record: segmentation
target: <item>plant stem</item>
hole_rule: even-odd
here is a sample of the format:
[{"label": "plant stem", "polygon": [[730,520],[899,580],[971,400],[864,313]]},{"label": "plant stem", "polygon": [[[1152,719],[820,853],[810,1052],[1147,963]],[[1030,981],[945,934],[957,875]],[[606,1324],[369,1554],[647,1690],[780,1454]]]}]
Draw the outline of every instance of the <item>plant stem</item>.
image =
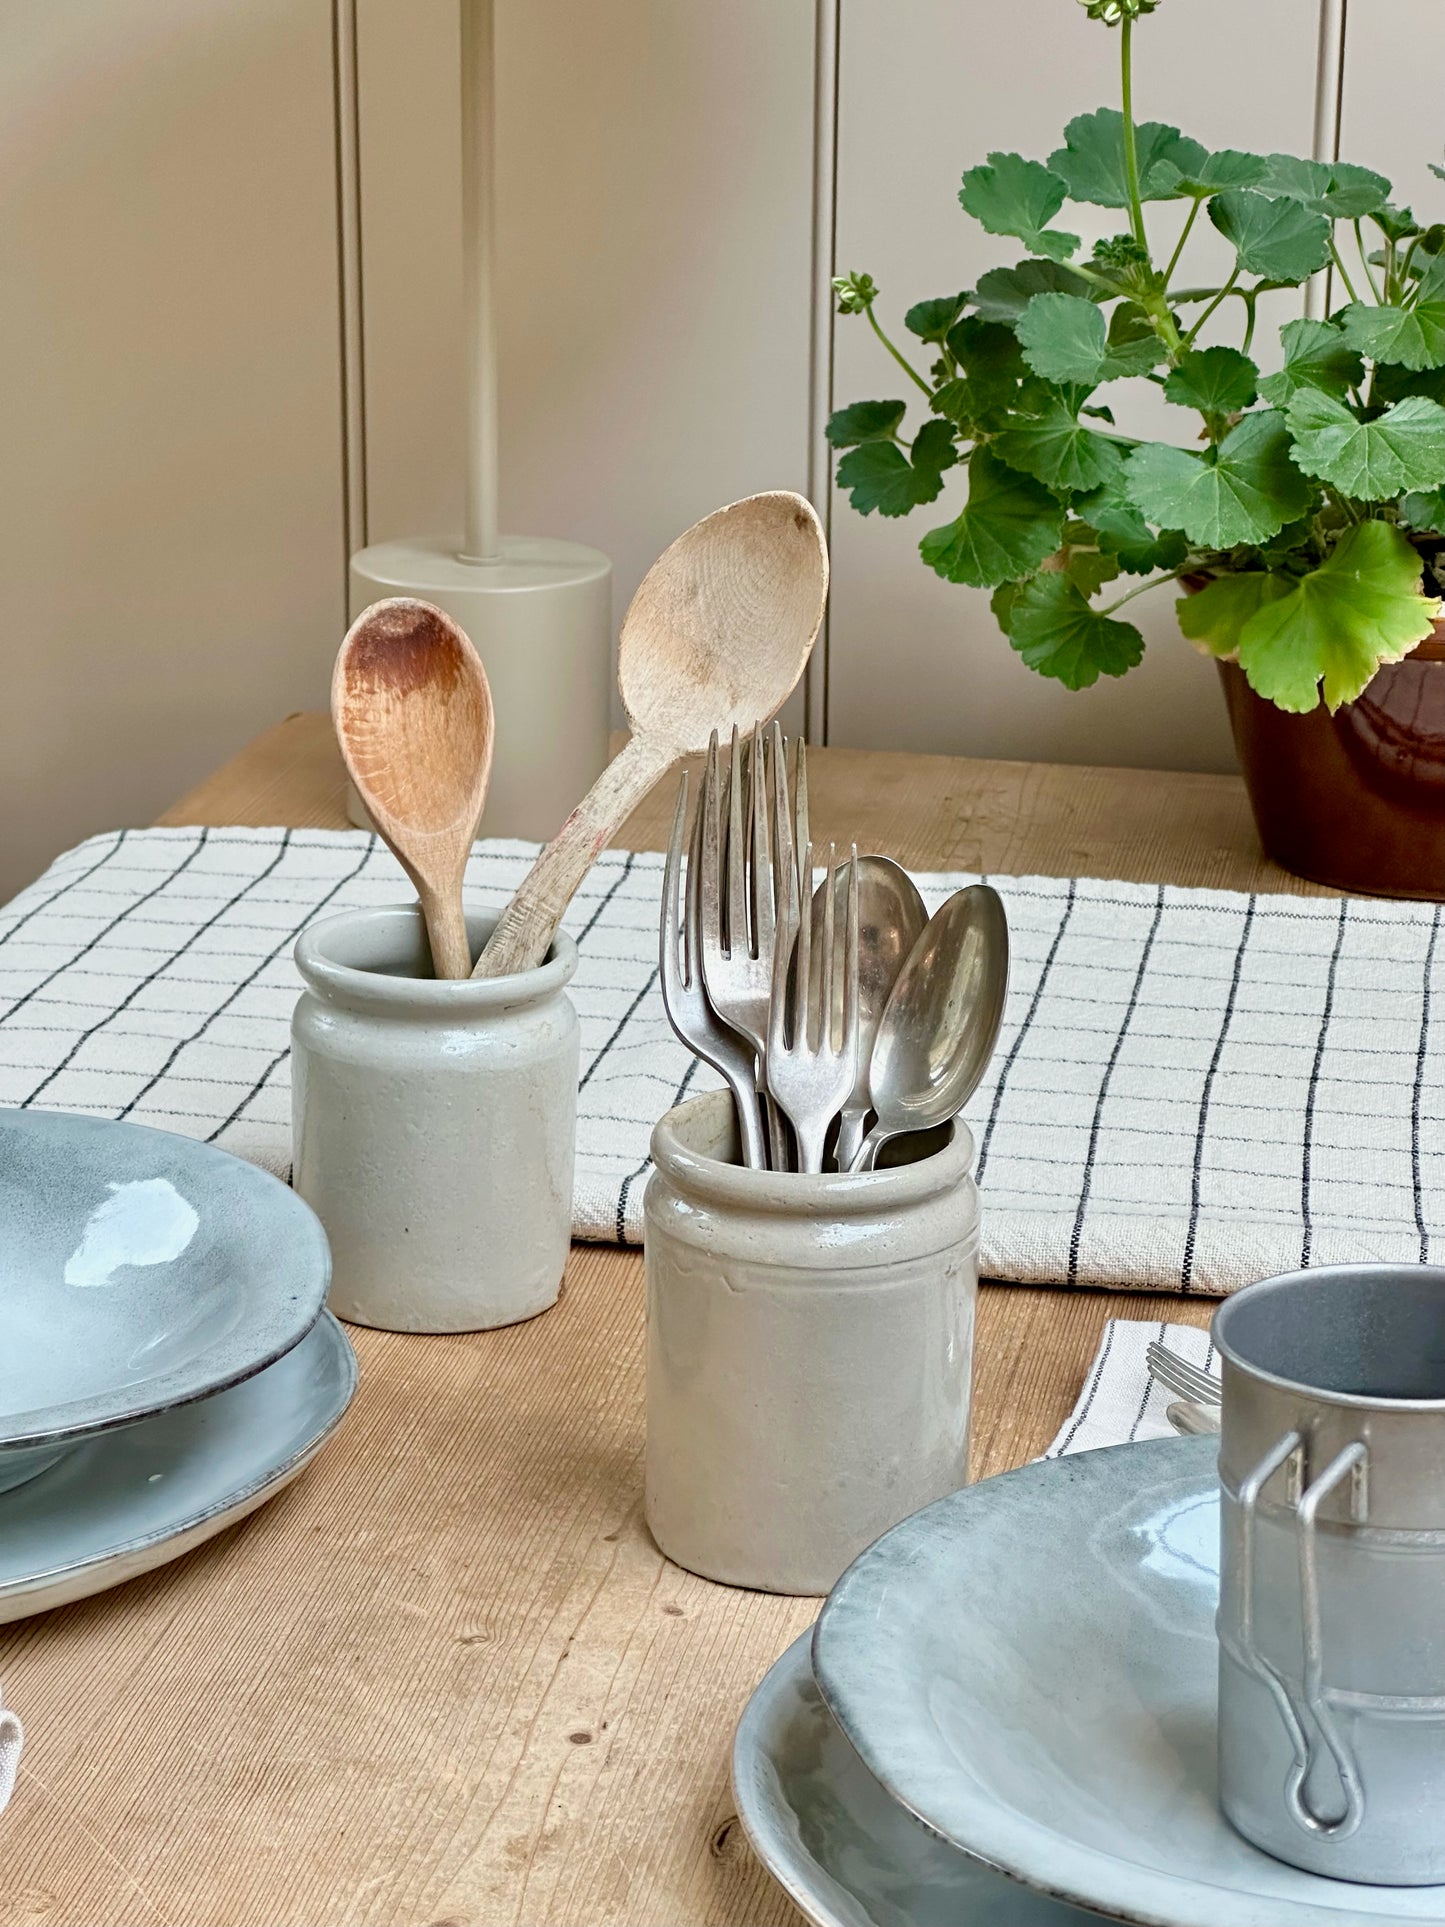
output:
[{"label": "plant stem", "polygon": [[1109,616],[1139,595],[1177,579],[1184,574],[1189,572],[1189,564],[1184,564],[1180,569],[1161,576],[1155,577],[1135,587],[1109,605],[1097,612],[1102,615]]},{"label": "plant stem", "polygon": [[1329,245],[1332,259],[1351,302],[1358,302],[1358,296],[1351,282],[1338,248],[1332,234]]},{"label": "plant stem", "polygon": [[869,321],[876,335],[900,366],[927,397],[932,398],[933,389],[916,371],[885,333],[876,319],[871,302],[866,309]]},{"label": "plant stem", "polygon": [[1184,347],[1187,351],[1193,344],[1201,330],[1229,293],[1235,290],[1235,285],[1242,270],[1237,262],[1234,270],[1226,283],[1219,291],[1200,316],[1184,340]]},{"label": "plant stem", "polygon": [[1245,301],[1248,319],[1241,350],[1245,355],[1249,354],[1255,329],[1257,311],[1258,285],[1251,289],[1239,291]]},{"label": "plant stem", "polygon": [[1189,212],[1175,248],[1164,273],[1164,282],[1166,288],[1179,262],[1195,221],[1203,202],[1199,197],[1192,201]]},{"label": "plant stem", "polygon": [[1136,140],[1132,108],[1132,16],[1126,12],[1121,23],[1121,53],[1122,109],[1125,164],[1130,206],[1131,227],[1135,240],[1148,250],[1143,220],[1138,169]]},{"label": "plant stem", "polygon": [[1357,218],[1352,225],[1363,272],[1377,303],[1382,303],[1384,299],[1380,287],[1376,282],[1368,259],[1363,238],[1361,222]]}]

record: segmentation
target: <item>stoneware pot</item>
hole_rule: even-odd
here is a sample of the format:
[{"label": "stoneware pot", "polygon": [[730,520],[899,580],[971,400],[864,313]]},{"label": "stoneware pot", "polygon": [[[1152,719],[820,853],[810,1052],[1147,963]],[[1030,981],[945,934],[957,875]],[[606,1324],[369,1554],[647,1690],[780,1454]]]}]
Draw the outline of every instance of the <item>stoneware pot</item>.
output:
[{"label": "stoneware pot", "polygon": [[[294,953],[305,987],[292,1020],[294,1185],[325,1225],[334,1255],[330,1309],[350,1322],[397,1331],[450,1332],[490,1329],[530,1317],[556,1302],[569,1245],[579,1062],[578,1020],[565,988],[577,968],[576,946],[561,934],[541,968],[496,980],[441,981],[422,975],[428,954],[419,909],[410,906],[350,911],[305,930]],[[473,953],[480,951],[496,920],[494,913],[467,912]]]},{"label": "stoneware pot", "polygon": [[1222,1362],[1219,1782],[1223,1811],[1237,1831],[1281,1861],[1341,1880],[1403,1886],[1445,1883],[1445,1271],[1445,1267],[1361,1265],[1306,1271],[1264,1281],[1236,1293],[1215,1315],[1213,1334]]},{"label": "stoneware pot", "polygon": [[960,1123],[934,1136],[932,1154],[865,1174],[804,1176],[749,1170],[740,1165],[731,1096],[717,1091],[669,1111],[652,1133],[654,1169],[645,1197],[647,1316],[646,1512],[653,1537],[670,1560],[714,1581],[786,1594],[824,1594],[861,1549],[902,1518],[966,1482],[978,1249],[978,1198],[971,1174],[972,1138]]},{"label": "stoneware pot", "polygon": [[1288,714],[1253,692],[1237,662],[1219,664],[1235,744],[1262,844],[1271,859],[1297,875],[1350,892],[1445,901],[1445,624],[1437,624],[1435,634],[1400,662],[1383,666],[1360,696],[1331,715],[1322,704],[1304,715]]}]

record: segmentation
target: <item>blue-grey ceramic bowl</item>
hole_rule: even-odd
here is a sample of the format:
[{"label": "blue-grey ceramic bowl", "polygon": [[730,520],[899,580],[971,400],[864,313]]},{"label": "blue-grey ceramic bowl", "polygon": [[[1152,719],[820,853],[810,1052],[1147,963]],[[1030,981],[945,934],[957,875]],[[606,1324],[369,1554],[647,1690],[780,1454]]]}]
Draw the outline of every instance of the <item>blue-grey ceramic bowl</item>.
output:
[{"label": "blue-grey ceramic bowl", "polygon": [[311,1210],[277,1178],[214,1147],[140,1126],[42,1111],[0,1112],[0,1492],[35,1475],[79,1439],[203,1397],[257,1373],[296,1345],[320,1315],[329,1283],[330,1259],[324,1232]]}]

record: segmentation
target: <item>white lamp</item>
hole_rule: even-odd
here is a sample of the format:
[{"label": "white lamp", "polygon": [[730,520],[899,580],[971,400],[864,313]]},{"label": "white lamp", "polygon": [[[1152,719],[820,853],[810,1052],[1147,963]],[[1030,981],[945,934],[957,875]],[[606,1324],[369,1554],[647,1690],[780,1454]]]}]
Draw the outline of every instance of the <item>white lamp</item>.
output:
[{"label": "white lamp", "polygon": [[461,0],[462,200],[466,399],[466,505],[462,537],[424,536],[374,544],[355,553],[350,560],[350,615],[387,596],[415,596],[442,607],[473,639],[487,670],[496,716],[496,744],[484,824],[487,835],[549,839],[607,761],[612,681],[611,563],[605,555],[581,544],[545,537],[501,535],[498,530],[498,423],[495,302],[494,85],[493,0]]}]

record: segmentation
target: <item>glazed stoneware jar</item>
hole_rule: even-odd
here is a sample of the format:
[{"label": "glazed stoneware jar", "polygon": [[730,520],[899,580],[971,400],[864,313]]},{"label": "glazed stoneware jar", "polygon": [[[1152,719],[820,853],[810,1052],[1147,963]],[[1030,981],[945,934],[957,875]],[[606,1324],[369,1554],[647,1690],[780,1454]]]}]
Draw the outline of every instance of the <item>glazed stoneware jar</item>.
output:
[{"label": "glazed stoneware jar", "polygon": [[[560,934],[545,964],[534,970],[492,980],[441,981],[422,974],[427,954],[419,910],[413,906],[347,912],[314,925],[297,941],[296,961],[305,986],[292,1020],[294,1185],[324,1224],[334,1253],[330,1309],[350,1322],[397,1331],[454,1332],[494,1328],[532,1317],[557,1299],[570,1239],[579,1059],[578,1022],[565,988],[578,964],[574,943]],[[494,926],[494,915],[468,912],[468,935],[475,955]]]},{"label": "glazed stoneware jar", "polygon": [[653,1133],[654,1172],[646,1193],[647,1372],[646,1511],[652,1534],[667,1557],[710,1580],[786,1594],[822,1594],[866,1545],[902,1518],[966,1482],[978,1241],[972,1138],[960,1123],[935,1136],[932,1154],[868,1174],[804,1176],[748,1170],[739,1164],[731,1096],[717,1091],[668,1112]]}]

